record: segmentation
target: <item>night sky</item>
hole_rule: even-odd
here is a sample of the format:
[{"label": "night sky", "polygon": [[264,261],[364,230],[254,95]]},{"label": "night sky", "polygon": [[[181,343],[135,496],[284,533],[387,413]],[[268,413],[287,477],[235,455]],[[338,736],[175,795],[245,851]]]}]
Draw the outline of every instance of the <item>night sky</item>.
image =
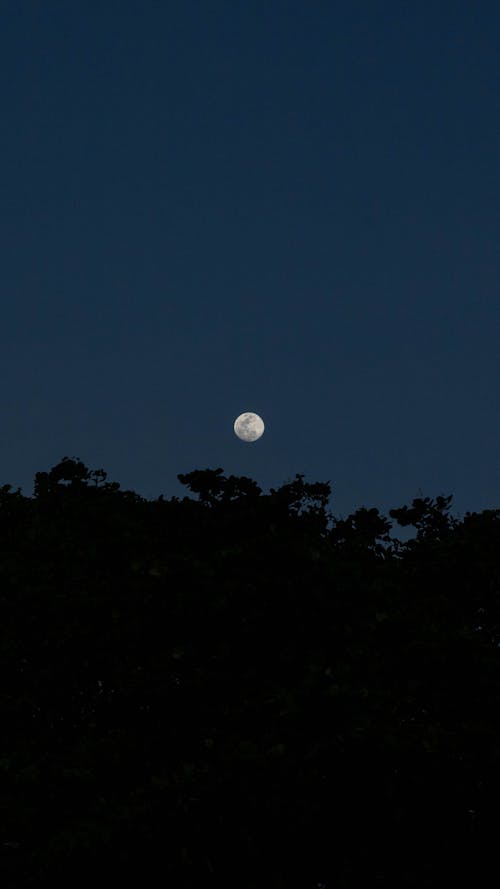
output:
[{"label": "night sky", "polygon": [[[343,516],[362,505],[387,510],[423,495],[454,494],[454,514],[500,506],[499,413],[500,375],[500,4],[496,2],[343,2],[90,0],[3,0],[0,15],[1,121],[0,158],[0,278],[1,400],[0,479],[32,495],[34,472],[48,469],[67,454],[147,497],[183,495],[176,474],[209,467],[253,477],[267,490],[304,473],[308,481],[332,481],[332,512]],[[233,419],[244,410],[258,412],[267,424],[263,439],[248,445],[234,437]]]}]

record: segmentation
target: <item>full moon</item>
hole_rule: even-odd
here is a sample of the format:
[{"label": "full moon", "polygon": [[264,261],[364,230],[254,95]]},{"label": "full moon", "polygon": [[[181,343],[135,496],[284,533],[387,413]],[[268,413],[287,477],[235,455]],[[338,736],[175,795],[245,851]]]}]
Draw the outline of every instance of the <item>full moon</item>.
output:
[{"label": "full moon", "polygon": [[263,434],[265,428],[264,423],[260,416],[251,412],[244,412],[235,419],[234,426],[234,431],[237,437],[244,441],[253,442],[260,438]]}]

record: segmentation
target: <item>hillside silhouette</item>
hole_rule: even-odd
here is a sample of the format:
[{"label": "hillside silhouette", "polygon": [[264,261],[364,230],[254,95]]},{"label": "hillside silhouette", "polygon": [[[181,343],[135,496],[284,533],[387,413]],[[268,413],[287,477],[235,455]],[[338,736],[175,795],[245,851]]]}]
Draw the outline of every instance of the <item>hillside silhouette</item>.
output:
[{"label": "hillside silhouette", "polygon": [[[303,475],[265,494],[251,478],[224,475],[222,469],[196,470],[179,476],[187,496],[147,500],[67,456],[48,472],[37,472],[32,498],[6,484],[0,490],[0,570],[2,673],[0,873],[3,887],[118,885],[252,889],[351,889],[362,886],[443,887],[459,875],[477,886],[492,861],[499,826],[500,760],[500,509],[466,514],[460,521],[451,514],[451,496],[422,497],[383,516],[373,507],[338,520],[329,512],[330,484],[307,482]],[[392,525],[415,528],[415,538],[404,542],[390,536]]]}]

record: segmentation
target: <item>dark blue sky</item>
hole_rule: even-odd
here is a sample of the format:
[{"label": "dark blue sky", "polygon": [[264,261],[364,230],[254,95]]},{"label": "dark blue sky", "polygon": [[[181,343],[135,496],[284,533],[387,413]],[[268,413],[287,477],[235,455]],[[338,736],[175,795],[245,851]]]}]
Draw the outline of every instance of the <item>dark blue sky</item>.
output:
[{"label": "dark blue sky", "polygon": [[[454,512],[500,506],[500,273],[500,5],[496,2],[295,2],[104,0],[86,2],[5,0],[0,11],[1,124],[0,161],[1,262],[0,267],[1,411],[0,484],[12,483],[31,495],[34,472],[51,468],[63,455],[76,456],[147,497],[182,493],[175,475],[206,466],[253,477],[265,487],[283,484],[297,473],[333,483],[333,513],[344,515],[362,505],[390,509],[420,495],[454,494]],[[233,434],[234,416],[247,409],[260,413],[266,424],[265,436],[254,445],[241,443]]]}]

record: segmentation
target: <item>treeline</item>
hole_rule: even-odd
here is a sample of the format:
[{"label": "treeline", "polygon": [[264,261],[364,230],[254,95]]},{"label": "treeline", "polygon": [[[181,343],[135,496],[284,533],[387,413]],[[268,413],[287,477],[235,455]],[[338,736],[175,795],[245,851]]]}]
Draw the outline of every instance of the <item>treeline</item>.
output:
[{"label": "treeline", "polygon": [[489,868],[497,840],[500,773],[500,509],[452,517],[450,497],[423,497],[389,512],[394,523],[415,528],[416,537],[403,543],[390,536],[392,522],[376,509],[361,509],[341,521],[329,513],[330,484],[306,482],[302,476],[266,494],[249,478],[224,475],[222,470],[198,470],[178,477],[192,496],[147,500],[108,481],[104,470],[89,470],[80,460],[65,458],[49,472],[37,473],[33,498],[5,484],[0,491],[1,710],[0,763],[1,797],[0,873],[3,887],[118,885],[252,889],[352,889],[359,886],[443,887],[459,876],[478,886]]}]

